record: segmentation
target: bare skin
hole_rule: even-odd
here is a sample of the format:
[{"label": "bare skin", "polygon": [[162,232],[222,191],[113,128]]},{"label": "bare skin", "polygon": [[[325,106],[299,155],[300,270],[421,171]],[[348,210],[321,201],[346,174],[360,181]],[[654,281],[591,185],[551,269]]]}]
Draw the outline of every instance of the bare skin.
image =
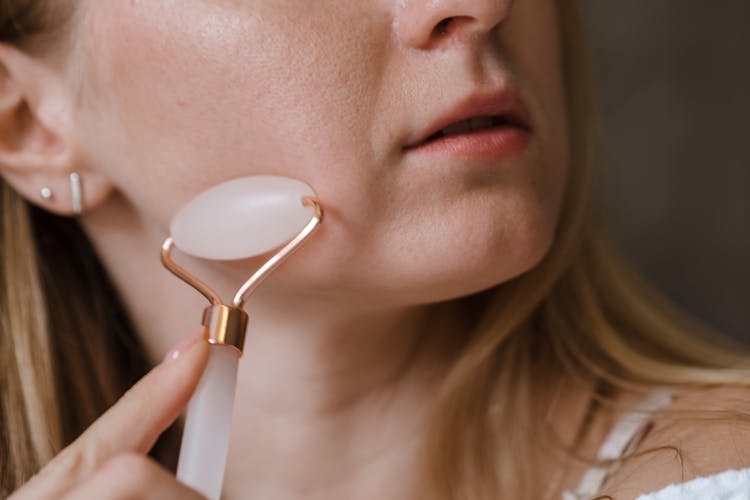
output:
[{"label": "bare skin", "polygon": [[[248,351],[241,365],[225,498],[420,499],[425,484],[418,463],[427,420],[440,381],[465,334],[466,318],[452,309],[432,305],[493,287],[530,270],[546,254],[552,241],[569,168],[562,70],[555,2],[544,0],[478,0],[322,1],[318,2],[193,0],[82,1],[74,46],[61,55],[33,57],[7,46],[0,47],[5,76],[1,114],[7,129],[24,130],[18,141],[6,137],[0,155],[3,177],[36,204],[39,185],[51,186],[56,194],[43,208],[70,215],[67,173],[77,169],[84,179],[86,212],[80,220],[121,294],[153,361],[197,322],[204,300],[161,268],[157,256],[172,217],[183,204],[208,186],[239,176],[270,173],[303,179],[313,186],[327,208],[327,219],[318,235],[252,297]],[[495,92],[515,87],[529,109],[534,129],[523,152],[496,158],[414,154],[408,141],[468,96]],[[65,492],[75,498],[101,498],[101,491],[147,498],[189,498],[180,485],[141,456],[147,446],[111,445],[96,432],[84,435],[67,457],[94,447],[94,460],[56,460],[51,469],[17,494],[20,499],[58,498],[44,491]],[[177,368],[157,369],[130,399],[131,405],[118,405],[96,425],[114,435],[130,433],[143,412],[159,412],[147,436],[157,434],[185,403],[205,359],[197,346]],[[183,258],[183,262],[228,298],[261,259],[219,264]],[[555,416],[562,437],[572,436],[585,400],[585,388],[570,386]],[[140,470],[143,485],[117,483],[113,471]],[[153,410],[151,396],[181,380],[162,407]],[[541,453],[538,466],[552,474],[560,464]],[[74,463],[72,479],[60,472]]]}]

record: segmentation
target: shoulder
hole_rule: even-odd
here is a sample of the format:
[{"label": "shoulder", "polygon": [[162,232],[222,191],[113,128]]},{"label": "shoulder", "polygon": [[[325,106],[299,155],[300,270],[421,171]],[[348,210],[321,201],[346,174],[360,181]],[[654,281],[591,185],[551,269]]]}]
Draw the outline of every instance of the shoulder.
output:
[{"label": "shoulder", "polygon": [[711,476],[728,470],[750,468],[750,388],[720,387],[709,389],[692,390],[680,394],[671,405],[653,419],[654,427],[630,458],[619,467],[603,494],[618,500],[633,500],[642,494],[658,491],[672,484],[682,483],[701,477]]}]

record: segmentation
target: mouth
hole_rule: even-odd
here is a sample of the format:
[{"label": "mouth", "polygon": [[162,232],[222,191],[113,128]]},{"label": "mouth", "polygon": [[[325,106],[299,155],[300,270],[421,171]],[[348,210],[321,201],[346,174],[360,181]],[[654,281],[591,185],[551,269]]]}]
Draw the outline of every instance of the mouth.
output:
[{"label": "mouth", "polygon": [[451,124],[426,138],[425,140],[414,146],[418,146],[449,137],[477,133],[500,128],[518,128],[526,131],[530,131],[528,126],[508,116],[494,115],[496,116],[482,116],[459,121]]},{"label": "mouth", "polygon": [[451,110],[422,131],[409,138],[404,150],[414,150],[432,146],[436,144],[453,142],[457,140],[508,134],[528,136],[532,131],[529,112],[515,92],[507,90],[497,94],[485,96],[473,96],[461,102]]}]

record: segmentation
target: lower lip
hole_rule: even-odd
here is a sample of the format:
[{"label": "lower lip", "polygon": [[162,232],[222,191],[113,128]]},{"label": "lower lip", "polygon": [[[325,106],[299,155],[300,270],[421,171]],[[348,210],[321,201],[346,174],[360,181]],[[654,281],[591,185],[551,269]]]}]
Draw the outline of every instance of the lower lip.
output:
[{"label": "lower lip", "polygon": [[443,137],[423,144],[407,148],[409,152],[446,155],[453,157],[467,158],[498,158],[517,154],[526,149],[530,135],[529,131],[517,127],[507,126],[502,126],[480,131]]}]

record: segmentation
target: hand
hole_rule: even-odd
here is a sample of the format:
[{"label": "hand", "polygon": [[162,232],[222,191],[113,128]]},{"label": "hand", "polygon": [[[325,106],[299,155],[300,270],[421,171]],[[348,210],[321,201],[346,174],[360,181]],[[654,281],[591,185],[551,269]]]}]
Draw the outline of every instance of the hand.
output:
[{"label": "hand", "polygon": [[123,396],[119,401],[25,485],[13,494],[8,500],[79,500],[94,499],[98,500],[134,498],[143,499],[203,499],[201,495],[178,482],[171,474],[146,456],[160,435],[179,415],[188,402],[199,381],[208,359],[208,343],[196,338],[181,349],[170,353],[163,363],[156,367]]}]

